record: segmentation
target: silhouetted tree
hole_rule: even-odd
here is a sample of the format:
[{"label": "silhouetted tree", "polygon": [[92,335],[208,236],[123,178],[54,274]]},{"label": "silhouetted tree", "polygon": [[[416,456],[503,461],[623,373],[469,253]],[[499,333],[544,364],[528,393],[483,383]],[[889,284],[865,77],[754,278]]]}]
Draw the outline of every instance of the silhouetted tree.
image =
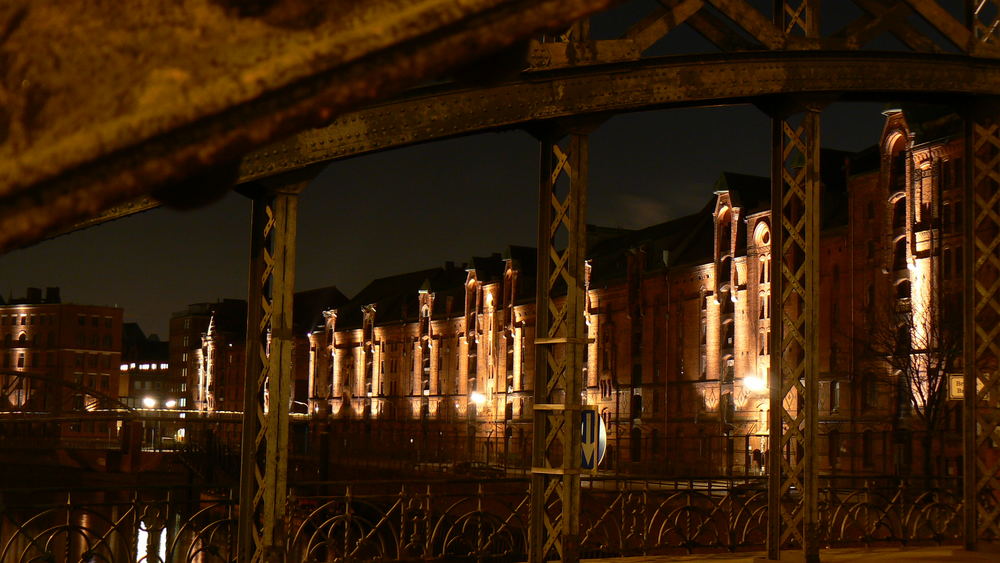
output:
[{"label": "silhouetted tree", "polygon": [[915,306],[907,292],[873,311],[868,333],[862,335],[862,348],[870,356],[885,362],[896,390],[896,424],[919,430],[923,454],[923,470],[925,475],[933,475],[934,443],[941,444],[940,434],[946,429],[952,408],[948,400],[948,375],[960,371],[963,350],[961,301],[959,295],[949,294],[932,299],[928,306]]}]

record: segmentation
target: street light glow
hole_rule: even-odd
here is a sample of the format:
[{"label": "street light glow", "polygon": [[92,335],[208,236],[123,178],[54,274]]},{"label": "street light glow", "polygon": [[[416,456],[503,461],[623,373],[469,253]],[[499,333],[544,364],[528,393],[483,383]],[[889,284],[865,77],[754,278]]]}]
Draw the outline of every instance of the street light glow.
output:
[{"label": "street light glow", "polygon": [[485,396],[481,393],[477,391],[473,391],[470,395],[470,399],[475,405],[480,406],[485,402]]},{"label": "street light glow", "polygon": [[166,408],[170,408],[171,409],[176,407],[177,403],[178,402],[174,399],[168,399],[165,403]]},{"label": "street light glow", "polygon": [[150,396],[148,396],[143,398],[142,402],[145,408],[150,408],[150,409],[155,407],[157,402],[156,399]]},{"label": "street light glow", "polygon": [[758,376],[744,376],[743,383],[744,388],[751,392],[762,392],[768,389],[766,380]]}]

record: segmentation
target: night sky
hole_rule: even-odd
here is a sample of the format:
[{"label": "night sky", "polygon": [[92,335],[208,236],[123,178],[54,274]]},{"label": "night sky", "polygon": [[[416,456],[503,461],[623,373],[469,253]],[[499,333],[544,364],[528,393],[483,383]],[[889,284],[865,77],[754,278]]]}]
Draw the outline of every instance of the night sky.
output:
[{"label": "night sky", "polygon": [[[330,164],[301,197],[298,233],[297,291],[335,284],[350,297],[373,278],[441,265],[447,260],[463,263],[473,256],[501,252],[509,245],[535,245],[538,144],[528,133],[513,131],[478,135],[383,152]],[[166,338],[169,316],[191,303],[246,296],[250,204],[234,192],[216,204],[189,213],[160,209],[51,240],[0,257],[0,292],[23,297],[26,287],[61,286],[64,301],[123,306],[126,321],[137,321],[145,331]],[[607,226],[642,227],[699,210],[710,199],[714,182],[722,171],[769,175],[770,121],[752,105],[718,108],[664,110],[615,116],[591,135],[591,167],[588,222]],[[823,113],[823,146],[856,151],[876,143],[882,126],[881,103],[834,104]],[[651,0],[630,3],[593,21],[593,38],[614,38],[657,5]],[[649,55],[716,50],[687,27],[680,27],[656,45]],[[823,24],[825,32],[838,28],[859,12],[850,2],[825,2]],[[893,39],[879,39],[870,48],[898,49]],[[769,6],[771,1],[754,1],[754,5]]]},{"label": "night sky", "polygon": [[[538,143],[525,132],[484,134],[405,148],[333,163],[301,195],[298,234],[297,290],[334,285],[351,296],[373,278],[440,265],[446,260],[464,262],[473,256],[501,252],[508,244],[535,245]],[[26,287],[61,286],[64,301],[123,306],[126,321],[137,321],[145,331],[166,338],[169,315],[191,303],[246,296],[250,201],[234,193],[215,204],[189,213],[160,209],[57,238],[0,257],[0,292],[23,297]],[[591,167],[588,222],[607,226],[642,227],[699,210],[711,198],[713,184],[722,171],[768,175],[770,121],[753,106],[671,110],[616,116],[591,135]],[[824,146],[857,151],[876,143],[882,125],[881,104],[835,104],[824,112]]]}]

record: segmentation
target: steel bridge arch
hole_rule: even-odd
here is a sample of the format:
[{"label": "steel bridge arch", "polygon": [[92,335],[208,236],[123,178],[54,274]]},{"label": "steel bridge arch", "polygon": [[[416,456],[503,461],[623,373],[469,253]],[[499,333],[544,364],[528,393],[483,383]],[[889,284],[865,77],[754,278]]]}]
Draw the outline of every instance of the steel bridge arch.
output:
[{"label": "steel bridge arch", "polygon": [[490,131],[524,127],[534,122],[593,114],[630,112],[663,108],[745,104],[774,96],[811,95],[835,96],[842,100],[885,101],[917,97],[946,101],[972,96],[1000,95],[1000,60],[969,57],[963,55],[881,52],[775,51],[767,52],[744,52],[650,58],[632,61],[525,73],[523,80],[482,88],[456,88],[452,85],[419,90],[397,100],[341,115],[325,128],[310,130],[247,155],[240,165],[240,183],[261,179],[312,165],[415,144]]}]

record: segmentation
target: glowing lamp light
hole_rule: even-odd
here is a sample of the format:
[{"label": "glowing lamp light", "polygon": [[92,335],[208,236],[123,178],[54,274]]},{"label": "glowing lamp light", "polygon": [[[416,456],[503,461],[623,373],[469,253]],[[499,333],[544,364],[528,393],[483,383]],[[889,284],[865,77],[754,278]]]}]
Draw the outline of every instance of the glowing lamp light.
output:
[{"label": "glowing lamp light", "polygon": [[165,406],[170,409],[175,408],[178,402],[174,399],[169,399],[165,402]]},{"label": "glowing lamp light", "polygon": [[479,392],[475,391],[470,394],[470,399],[475,405],[480,406],[485,402],[485,396]]},{"label": "glowing lamp light", "polygon": [[150,409],[155,407],[157,402],[155,398],[148,396],[143,398],[142,403],[145,408],[150,408]]},{"label": "glowing lamp light", "polygon": [[757,376],[748,376],[743,378],[743,384],[744,388],[751,392],[762,392],[768,389],[766,380]]}]

